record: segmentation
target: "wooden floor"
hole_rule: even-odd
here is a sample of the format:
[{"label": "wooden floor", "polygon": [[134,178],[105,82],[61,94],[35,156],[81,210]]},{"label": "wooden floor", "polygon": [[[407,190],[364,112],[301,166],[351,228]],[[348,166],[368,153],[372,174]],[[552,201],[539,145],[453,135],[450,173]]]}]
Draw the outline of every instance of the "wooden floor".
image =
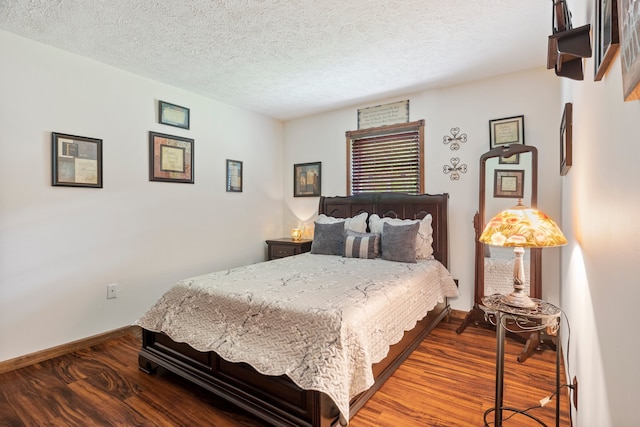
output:
[{"label": "wooden floor", "polygon": [[[0,426],[240,426],[260,427],[265,425],[238,409],[208,394],[167,372],[149,375],[137,370],[137,358],[140,342],[136,336],[128,335],[81,351],[0,375]],[[450,323],[442,322],[350,422],[351,427],[390,426],[447,426],[484,426],[483,413],[493,406],[495,380],[495,336],[493,331],[471,326],[460,336],[454,332],[460,321],[453,318]],[[505,406],[523,409],[533,406],[554,391],[555,353],[548,350],[535,355],[521,365],[515,360],[522,346],[508,339],[505,351]],[[555,426],[555,399],[543,408],[534,409],[529,412],[550,426]],[[540,425],[521,415],[516,415],[504,422],[504,426],[521,426]],[[562,388],[561,426],[570,426],[566,388]],[[493,426],[493,414],[489,414],[487,425]]]}]

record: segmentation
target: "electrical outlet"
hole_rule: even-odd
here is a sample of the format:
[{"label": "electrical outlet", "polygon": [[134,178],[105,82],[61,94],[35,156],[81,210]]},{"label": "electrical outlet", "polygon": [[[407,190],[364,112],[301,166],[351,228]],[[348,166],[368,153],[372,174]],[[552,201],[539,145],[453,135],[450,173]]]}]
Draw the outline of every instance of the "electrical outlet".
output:
[{"label": "electrical outlet", "polygon": [[576,376],[574,376],[571,389],[572,389],[573,397],[573,403],[576,410],[578,409],[578,381]]},{"label": "electrical outlet", "polygon": [[118,292],[117,283],[107,284],[107,299],[114,299],[118,297]]}]

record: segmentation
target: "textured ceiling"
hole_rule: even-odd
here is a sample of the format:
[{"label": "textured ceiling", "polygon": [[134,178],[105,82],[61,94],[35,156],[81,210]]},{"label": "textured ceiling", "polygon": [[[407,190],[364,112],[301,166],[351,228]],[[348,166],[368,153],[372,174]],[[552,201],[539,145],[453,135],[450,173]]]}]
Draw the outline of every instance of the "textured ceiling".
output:
[{"label": "textured ceiling", "polygon": [[0,29],[224,102],[280,119],[286,119],[413,92],[546,65],[546,40],[551,31],[551,1],[546,0],[219,0],[0,0]]}]

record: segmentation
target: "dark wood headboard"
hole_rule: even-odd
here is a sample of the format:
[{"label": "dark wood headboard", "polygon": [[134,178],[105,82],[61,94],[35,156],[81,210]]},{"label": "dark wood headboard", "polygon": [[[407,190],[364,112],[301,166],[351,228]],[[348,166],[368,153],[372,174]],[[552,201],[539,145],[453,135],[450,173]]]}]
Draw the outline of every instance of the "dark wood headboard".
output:
[{"label": "dark wood headboard", "polygon": [[418,195],[410,195],[398,193],[370,193],[351,196],[320,197],[318,213],[340,218],[348,218],[363,212],[371,214],[377,214],[381,217],[390,217],[404,219],[422,219],[428,214],[432,214],[433,241],[434,257],[440,261],[444,266],[448,268],[448,193],[432,195],[428,194]]}]

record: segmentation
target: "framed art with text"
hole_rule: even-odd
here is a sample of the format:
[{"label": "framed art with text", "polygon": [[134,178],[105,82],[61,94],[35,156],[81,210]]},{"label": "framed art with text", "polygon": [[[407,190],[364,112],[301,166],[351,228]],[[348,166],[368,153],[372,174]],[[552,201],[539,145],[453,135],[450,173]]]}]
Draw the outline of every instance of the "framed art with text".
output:
[{"label": "framed art with text", "polygon": [[294,164],[294,197],[313,197],[321,195],[321,161],[312,163]]},{"label": "framed art with text", "polygon": [[52,135],[52,186],[59,186],[84,187],[102,188],[102,140],[93,138],[77,136],[53,132]]},{"label": "framed art with text", "polygon": [[618,19],[618,11],[617,0],[595,0],[595,21],[593,29],[594,59],[594,81],[600,81],[604,76],[618,48],[619,42]]},{"label": "framed art with text", "polygon": [[519,162],[520,156],[519,154],[515,154],[509,157],[500,157],[499,160],[499,164],[508,164],[517,165],[521,162]]},{"label": "framed art with text", "polygon": [[194,161],[194,140],[187,138],[158,133],[149,131],[149,181],[159,181],[185,183],[194,183],[193,163]]},{"label": "framed art with text", "polygon": [[640,43],[638,39],[640,32],[640,5],[637,0],[617,0],[619,8],[618,18],[618,22],[620,33],[620,52],[623,86],[623,95],[625,101],[640,100]]},{"label": "framed art with text", "polygon": [[524,115],[492,120],[489,121],[490,133],[490,150],[498,146],[514,144],[524,144]]},{"label": "framed art with text", "polygon": [[[492,120],[489,121],[490,135],[490,149],[500,146],[507,146],[513,144],[524,144],[524,116],[522,115]],[[519,153],[506,158],[501,156],[498,163],[502,164],[519,164]]]},{"label": "framed art with text", "polygon": [[523,198],[524,192],[524,170],[516,170],[512,169],[506,170],[496,169],[494,172],[494,197],[501,198]]},{"label": "framed art with text", "polygon": [[566,103],[564,107],[564,111],[562,116],[560,128],[560,172],[561,176],[565,176],[568,172],[572,165],[572,103]]},{"label": "framed art with text", "polygon": [[190,109],[163,101],[159,101],[159,123],[168,125],[185,129],[190,129]]},{"label": "framed art with text", "polygon": [[242,161],[231,160],[227,159],[226,162],[226,192],[242,192],[243,170],[242,172],[243,165]]}]

